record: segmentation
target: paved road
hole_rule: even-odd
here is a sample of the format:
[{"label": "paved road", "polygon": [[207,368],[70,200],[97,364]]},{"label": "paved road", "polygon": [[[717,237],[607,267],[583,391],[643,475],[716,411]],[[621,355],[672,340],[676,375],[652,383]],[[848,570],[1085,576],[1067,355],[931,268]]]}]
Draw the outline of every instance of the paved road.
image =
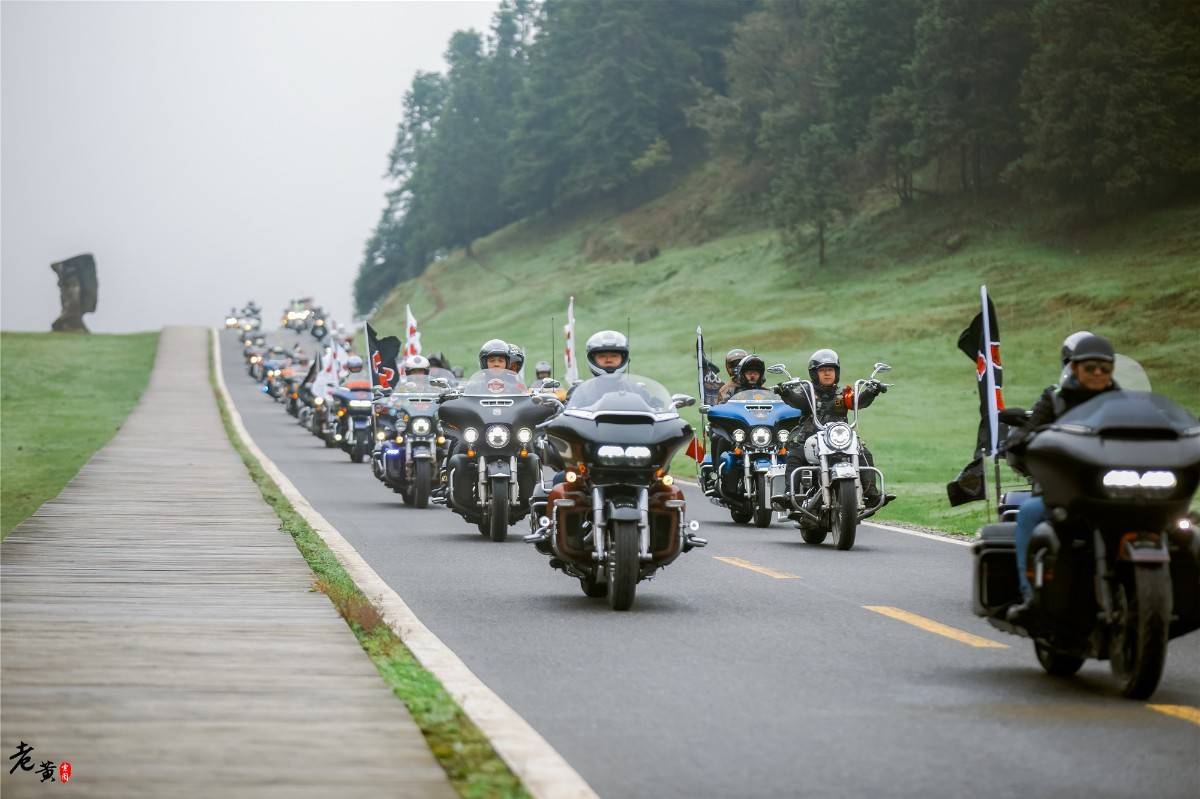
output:
[{"label": "paved road", "polygon": [[[605,797],[952,796],[1195,796],[1200,789],[1200,726],[1118,697],[1105,664],[1089,663],[1075,680],[1061,681],[1044,676],[1027,641],[996,632],[971,614],[969,548],[864,526],[852,552],[804,545],[794,530],[777,524],[765,530],[731,525],[726,512],[691,492],[689,509],[712,544],[686,555],[651,582],[640,584],[634,610],[611,613],[603,600],[591,600],[517,536],[495,545],[445,509],[412,510],[340,451],[325,449],[247,379],[233,336],[223,336],[226,380],[249,430],[259,445],[426,623],[474,672],[538,730]],[[1200,706],[1200,634],[1174,641],[1156,704]],[[946,637],[866,607],[895,608],[979,637]]]}]

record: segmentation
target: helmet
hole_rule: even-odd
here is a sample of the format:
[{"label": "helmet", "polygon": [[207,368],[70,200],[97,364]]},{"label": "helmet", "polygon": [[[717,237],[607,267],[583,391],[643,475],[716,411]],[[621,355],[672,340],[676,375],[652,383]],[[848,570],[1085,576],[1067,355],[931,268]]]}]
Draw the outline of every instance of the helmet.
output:
[{"label": "helmet", "polygon": [[270,353],[273,355],[284,355],[286,352],[282,346],[278,345],[275,345],[270,348]]},{"label": "helmet", "polygon": [[738,365],[742,359],[746,357],[749,353],[745,350],[741,348],[733,348],[726,354],[725,361],[726,368],[728,373],[733,376]]},{"label": "helmet", "polygon": [[835,385],[840,379],[840,360],[838,354],[832,349],[825,348],[815,351],[810,358],[808,366],[808,371],[810,378],[814,383],[818,382],[817,372],[820,367],[825,366],[831,366],[835,368]]},{"label": "helmet", "polygon": [[549,376],[552,371],[552,366],[548,361],[542,360],[535,365],[535,375],[540,377],[544,374]]},{"label": "helmet", "polygon": [[[629,356],[628,342],[625,336],[618,331],[607,330],[596,333],[589,338],[586,344],[586,359],[590,370],[595,377],[603,374],[623,374],[628,366]],[[594,359],[596,354],[602,352],[616,352],[622,355],[622,363],[616,367],[604,368],[597,365]]]},{"label": "helmet", "polygon": [[1089,334],[1076,342],[1074,350],[1070,358],[1071,363],[1075,363],[1088,360],[1097,360],[1106,361],[1111,363],[1115,361],[1115,351],[1111,343],[1105,337]]},{"label": "helmet", "polygon": [[501,356],[505,358],[506,364],[512,363],[508,344],[499,338],[489,340],[482,345],[479,352],[479,365],[480,369],[487,369],[487,361],[490,356]]},{"label": "helmet", "polygon": [[346,362],[346,368],[349,372],[356,373],[362,371],[364,363],[362,357],[353,354]]},{"label": "helmet", "polygon": [[430,361],[421,355],[411,355],[404,359],[402,366],[405,373],[410,374],[417,370],[421,370],[428,375],[430,367]]},{"label": "helmet", "polygon": [[1071,334],[1064,339],[1061,348],[1061,361],[1064,366],[1071,362],[1071,357],[1078,343],[1086,337],[1094,336],[1088,331],[1083,330]]},{"label": "helmet", "polygon": [[[756,355],[751,354],[741,359],[736,369],[735,377],[740,385],[749,388],[759,388],[764,384],[766,375],[765,366],[763,359]],[[752,369],[758,371],[759,375],[758,379],[752,384],[748,383],[743,377],[744,373]]]},{"label": "helmet", "polygon": [[525,359],[523,350],[517,344],[511,344],[508,346],[509,364],[509,368],[514,371],[518,371],[523,367]]}]

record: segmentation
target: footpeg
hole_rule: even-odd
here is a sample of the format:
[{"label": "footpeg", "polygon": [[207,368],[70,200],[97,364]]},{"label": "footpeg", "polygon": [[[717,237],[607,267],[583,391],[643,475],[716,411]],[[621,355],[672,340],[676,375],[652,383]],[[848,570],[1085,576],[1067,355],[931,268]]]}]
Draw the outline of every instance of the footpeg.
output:
[{"label": "footpeg", "polygon": [[538,531],[524,536],[523,539],[525,543],[535,544],[543,541],[548,540],[549,536],[547,532]]},{"label": "footpeg", "polygon": [[707,539],[697,536],[687,536],[685,539],[683,548],[685,552],[689,551],[694,548],[701,548],[706,547],[709,543]]}]

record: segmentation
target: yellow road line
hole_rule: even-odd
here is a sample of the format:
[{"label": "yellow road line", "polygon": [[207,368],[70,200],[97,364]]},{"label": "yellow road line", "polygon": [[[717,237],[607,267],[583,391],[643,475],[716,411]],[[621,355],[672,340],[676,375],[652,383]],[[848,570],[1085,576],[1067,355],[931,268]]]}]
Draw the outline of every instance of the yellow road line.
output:
[{"label": "yellow road line", "polygon": [[750,570],[777,579],[799,579],[799,576],[786,572],[776,570],[758,565],[737,557],[714,556],[716,560],[724,562],[734,566]]},{"label": "yellow road line", "polygon": [[1008,648],[1008,645],[962,631],[927,618],[901,609],[889,606],[862,606],[866,609],[912,625],[919,628],[977,648]]},{"label": "yellow road line", "polygon": [[1147,707],[1152,710],[1161,713],[1188,721],[1194,724],[1200,725],[1200,709],[1184,705],[1148,704]]}]

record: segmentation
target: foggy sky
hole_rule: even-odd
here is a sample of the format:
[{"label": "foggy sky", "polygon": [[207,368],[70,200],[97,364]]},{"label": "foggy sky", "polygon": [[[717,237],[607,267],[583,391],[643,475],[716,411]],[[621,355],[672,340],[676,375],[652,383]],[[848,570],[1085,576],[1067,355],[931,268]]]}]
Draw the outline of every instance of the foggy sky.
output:
[{"label": "foggy sky", "polygon": [[84,320],[95,331],[147,330],[174,323],[218,325],[231,305],[255,298],[271,321],[290,297],[310,294],[340,321],[350,323],[352,283],[366,240],[385,202],[383,174],[408,84],[417,69],[445,71],[442,55],[452,31],[472,27],[485,32],[496,2],[314,3],[2,3],[0,11],[0,326],[7,330],[47,330],[59,311],[58,289],[48,264],[88,250],[98,259],[99,309]]}]

